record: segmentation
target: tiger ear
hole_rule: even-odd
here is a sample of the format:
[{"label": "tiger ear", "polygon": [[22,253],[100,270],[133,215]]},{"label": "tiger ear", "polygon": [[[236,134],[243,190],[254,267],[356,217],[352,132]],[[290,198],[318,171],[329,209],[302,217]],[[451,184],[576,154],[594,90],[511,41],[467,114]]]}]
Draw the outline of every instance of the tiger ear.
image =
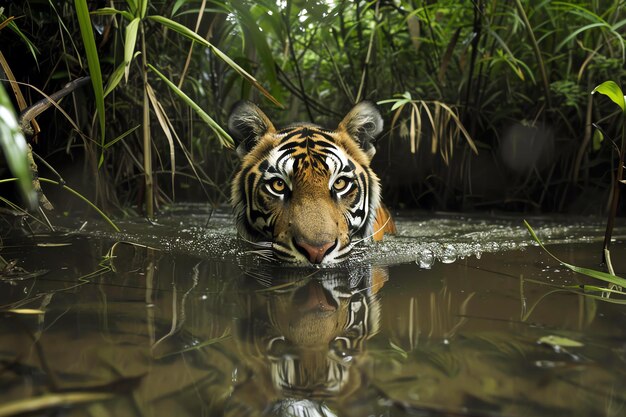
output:
[{"label": "tiger ear", "polygon": [[383,131],[383,119],[377,107],[372,103],[367,101],[363,101],[354,106],[351,110],[340,123],[338,129],[347,132],[361,147],[371,158],[375,152],[374,144],[376,137]]},{"label": "tiger ear", "polygon": [[249,152],[263,135],[269,132],[274,132],[275,128],[269,118],[253,103],[246,101],[241,101],[236,103],[231,111],[228,121],[228,126],[229,132],[235,141],[238,155],[242,157]]}]

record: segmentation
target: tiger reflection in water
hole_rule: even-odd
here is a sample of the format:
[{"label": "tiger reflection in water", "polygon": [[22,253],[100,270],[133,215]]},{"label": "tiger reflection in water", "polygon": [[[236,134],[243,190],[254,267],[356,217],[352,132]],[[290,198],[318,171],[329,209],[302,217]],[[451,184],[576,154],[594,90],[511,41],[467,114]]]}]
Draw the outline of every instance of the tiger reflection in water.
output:
[{"label": "tiger reflection in water", "polygon": [[365,268],[358,271],[341,271],[315,270],[310,278],[303,278],[302,269],[294,276],[286,276],[283,270],[281,280],[272,279],[272,288],[262,288],[260,280],[253,280],[255,287],[242,298],[242,316],[235,320],[234,337],[246,366],[237,370],[235,388],[226,408],[226,416],[335,416],[333,409],[342,409],[342,415],[364,416],[370,414],[369,401],[363,401],[364,385],[358,368],[359,358],[364,351],[364,342],[379,331],[380,305],[376,294],[387,279],[387,271],[379,268]]}]

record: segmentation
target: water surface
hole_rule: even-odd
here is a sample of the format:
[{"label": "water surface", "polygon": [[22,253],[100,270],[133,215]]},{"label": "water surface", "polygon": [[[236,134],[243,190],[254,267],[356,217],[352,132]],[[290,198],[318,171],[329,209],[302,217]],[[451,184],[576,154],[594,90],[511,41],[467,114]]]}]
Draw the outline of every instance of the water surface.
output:
[{"label": "water surface", "polygon": [[[0,415],[9,415],[27,405],[38,408],[35,415],[104,416],[413,416],[625,416],[625,383],[626,331],[623,305],[582,295],[564,287],[590,281],[568,271],[533,244],[518,217],[458,217],[446,215],[413,215],[399,218],[400,234],[379,245],[358,247],[348,266],[317,269],[289,268],[266,264],[234,238],[235,232],[228,214],[209,215],[205,208],[192,206],[174,209],[152,226],[140,220],[123,222],[124,234],[109,233],[100,223],[86,225],[77,233],[68,233],[74,226],[29,238],[13,237],[4,241],[3,258],[16,260],[16,269],[4,272],[0,285]],[[568,263],[598,268],[603,221],[535,219],[530,221],[555,254]],[[624,271],[623,228],[617,228],[613,256],[617,271]]]}]

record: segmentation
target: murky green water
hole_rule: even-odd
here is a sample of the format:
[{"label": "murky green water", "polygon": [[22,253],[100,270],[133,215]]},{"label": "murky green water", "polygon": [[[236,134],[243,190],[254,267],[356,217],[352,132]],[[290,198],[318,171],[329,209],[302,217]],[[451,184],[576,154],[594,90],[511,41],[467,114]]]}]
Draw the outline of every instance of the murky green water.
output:
[{"label": "murky green water", "polygon": [[[87,225],[80,234],[52,233],[29,239],[6,239],[1,254],[26,271],[4,272],[0,286],[0,416],[10,415],[28,404],[36,415],[105,416],[462,416],[626,416],[626,319],[626,306],[582,296],[559,287],[589,281],[562,268],[539,248],[532,246],[519,218],[461,218],[449,216],[418,216],[399,220],[400,235],[379,245],[361,248],[346,267],[331,269],[298,269],[266,266],[236,242],[228,215],[214,215],[209,223],[200,207],[174,210],[154,226],[139,222],[125,222],[123,235],[92,231],[102,226]],[[562,260],[584,266],[598,266],[603,222],[535,219],[533,226]],[[626,270],[623,229],[617,229],[613,257],[618,272]]]}]

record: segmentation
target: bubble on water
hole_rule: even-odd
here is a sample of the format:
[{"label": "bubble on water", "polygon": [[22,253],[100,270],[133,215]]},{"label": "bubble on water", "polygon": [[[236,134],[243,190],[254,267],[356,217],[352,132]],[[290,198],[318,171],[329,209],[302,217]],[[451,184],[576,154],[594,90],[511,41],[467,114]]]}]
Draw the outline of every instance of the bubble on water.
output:
[{"label": "bubble on water", "polygon": [[442,263],[446,263],[447,264],[455,262],[458,256],[458,254],[456,249],[453,244],[448,244],[443,247],[442,255],[441,253],[440,259]]},{"label": "bubble on water", "polygon": [[416,261],[416,263],[421,267],[419,268],[428,269],[432,268],[433,265],[435,260],[434,253],[429,249],[424,249],[419,255]]}]

